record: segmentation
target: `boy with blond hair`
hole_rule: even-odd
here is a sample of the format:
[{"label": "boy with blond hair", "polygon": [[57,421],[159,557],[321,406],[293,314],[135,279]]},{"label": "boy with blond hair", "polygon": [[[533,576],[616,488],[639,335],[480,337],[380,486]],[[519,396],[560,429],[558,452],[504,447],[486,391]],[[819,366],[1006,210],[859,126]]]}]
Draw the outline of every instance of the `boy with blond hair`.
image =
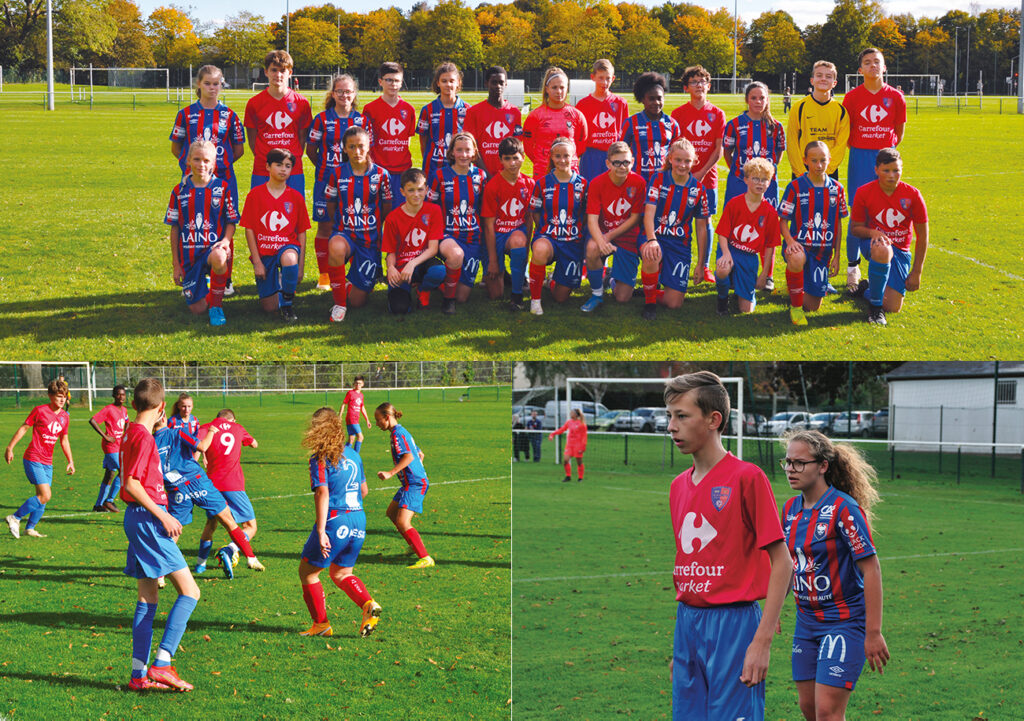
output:
[{"label": "boy with blond hair", "polygon": [[833,97],[833,91],[837,83],[838,74],[835,64],[825,60],[819,60],[813,64],[811,79],[812,92],[795,103],[789,115],[787,130],[787,153],[794,177],[798,177],[807,171],[802,158],[803,150],[810,141],[821,140],[829,147],[831,158],[826,173],[837,181],[839,167],[845,158],[850,131],[850,117],[845,107]]}]

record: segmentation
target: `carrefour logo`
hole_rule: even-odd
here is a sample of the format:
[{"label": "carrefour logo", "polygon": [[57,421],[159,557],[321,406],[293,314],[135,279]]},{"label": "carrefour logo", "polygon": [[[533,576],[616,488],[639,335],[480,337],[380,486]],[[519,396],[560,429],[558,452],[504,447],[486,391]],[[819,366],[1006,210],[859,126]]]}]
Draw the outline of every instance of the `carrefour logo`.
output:
[{"label": "carrefour logo", "polygon": [[625,198],[620,198],[609,204],[606,209],[609,215],[613,217],[620,217],[625,215],[631,207],[629,202]]},{"label": "carrefour logo", "polygon": [[735,229],[735,236],[740,243],[749,244],[755,243],[758,239],[759,235],[756,229],[747,223]]},{"label": "carrefour logo", "polygon": [[906,218],[901,212],[893,208],[888,208],[879,212],[875,217],[876,221],[885,227],[892,228],[896,227],[903,222]]},{"label": "carrefour logo", "polygon": [[600,112],[595,119],[595,123],[599,129],[605,130],[611,127],[615,124],[615,120],[608,112]]},{"label": "carrefour logo", "polygon": [[504,123],[500,121],[495,121],[486,126],[485,130],[492,138],[501,139],[505,137],[511,133],[510,128]]},{"label": "carrefour logo", "polygon": [[287,114],[282,111],[276,111],[268,116],[266,121],[268,125],[280,131],[288,127],[292,122],[292,118]]},{"label": "carrefour logo", "polygon": [[415,248],[419,248],[426,239],[426,231],[418,228],[413,228],[407,235],[405,239],[407,244]]},{"label": "carrefour logo", "polygon": [[513,198],[505,202],[502,206],[502,210],[507,216],[514,217],[518,217],[521,212],[525,209],[525,205],[517,199]]},{"label": "carrefour logo", "polygon": [[405,129],[406,125],[396,118],[392,118],[382,123],[382,129],[389,134],[393,136],[399,136]]},{"label": "carrefour logo", "polygon": [[860,116],[866,121],[873,123],[877,123],[883,120],[888,116],[888,112],[880,105],[869,105],[862,109]]},{"label": "carrefour logo", "polygon": [[697,120],[690,123],[687,127],[687,131],[694,137],[702,137],[708,134],[712,129],[710,124],[703,120]]},{"label": "carrefour logo", "polygon": [[269,211],[262,216],[261,221],[265,227],[274,232],[276,232],[288,225],[288,218],[278,211]]},{"label": "carrefour logo", "polygon": [[47,428],[51,433],[56,434],[60,433],[64,426],[58,421],[53,421],[47,425]]},{"label": "carrefour logo", "polygon": [[689,554],[702,550],[717,536],[717,532],[701,513],[700,517],[701,525],[695,525],[697,514],[691,511],[685,515],[678,535],[680,546],[684,553]]}]

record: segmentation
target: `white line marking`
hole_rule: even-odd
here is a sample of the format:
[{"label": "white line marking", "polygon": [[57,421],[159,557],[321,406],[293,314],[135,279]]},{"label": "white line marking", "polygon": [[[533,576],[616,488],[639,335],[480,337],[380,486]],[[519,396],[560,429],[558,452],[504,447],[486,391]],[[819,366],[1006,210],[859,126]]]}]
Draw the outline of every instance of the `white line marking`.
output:
[{"label": "white line marking", "polygon": [[935,249],[943,252],[974,263],[978,265],[997,272],[1015,280],[1024,281],[1024,277],[1016,275],[997,267],[983,262],[976,259],[935,245],[929,244],[929,249]]}]

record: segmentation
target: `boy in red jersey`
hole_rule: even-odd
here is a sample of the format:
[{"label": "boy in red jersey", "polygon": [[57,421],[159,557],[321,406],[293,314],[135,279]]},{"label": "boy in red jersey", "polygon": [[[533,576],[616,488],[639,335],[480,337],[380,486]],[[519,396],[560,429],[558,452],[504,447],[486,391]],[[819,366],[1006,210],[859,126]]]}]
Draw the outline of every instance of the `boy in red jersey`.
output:
[{"label": "boy in red jersey", "polygon": [[590,76],[595,85],[594,92],[578,101],[576,107],[586,120],[588,132],[585,151],[580,159],[580,172],[589,182],[605,172],[608,148],[620,139],[621,129],[629,116],[628,105],[626,100],[610,92],[610,88],[615,78],[614,67],[609,59],[600,59],[594,62]]},{"label": "boy in red jersey", "polygon": [[[764,721],[764,681],[769,663],[771,642],[793,571],[780,522],[778,510],[768,479],[758,467],[737,458],[723,448],[721,437],[730,417],[729,395],[716,374],[704,371],[676,377],[666,383],[664,396],[670,420],[668,430],[678,450],[693,457],[693,466],[672,481],[669,500],[676,547],[676,560],[673,575],[678,604],[672,667],[674,721],[717,721],[742,718],[751,721]],[[758,599],[766,599],[763,614]]]},{"label": "boy in red jersey", "polygon": [[[132,625],[132,662],[130,690],[141,690],[170,688],[180,691],[191,691],[194,687],[180,678],[171,662],[198,601],[200,592],[175,541],[181,535],[182,525],[167,512],[167,498],[158,450],[152,434],[153,427],[164,414],[164,390],[158,378],[144,378],[135,386],[132,405],[137,412],[135,420],[126,428],[120,451],[124,482],[120,495],[125,504],[124,530],[128,541],[125,574],[137,579],[138,599]],[[152,666],[148,668],[159,591],[157,577],[169,576],[179,595],[167,617],[165,629]]]},{"label": "boy in red jersey", "polygon": [[273,148],[288,149],[294,158],[287,184],[304,196],[304,178],[301,157],[312,121],[310,105],[307,99],[290,88],[289,83],[293,67],[292,57],[285,50],[273,50],[264,59],[264,67],[268,82],[268,87],[248,100],[244,116],[245,127],[248,131],[248,143],[254,155],[254,160],[251,189],[268,181],[267,154]]},{"label": "boy in red jersey", "polygon": [[373,162],[387,171],[390,179],[391,193],[396,205],[401,203],[401,174],[412,166],[412,161],[409,141],[416,131],[416,112],[412,105],[402,99],[399,95],[404,79],[404,71],[400,64],[393,62],[384,62],[378,70],[378,81],[382,89],[381,96],[366,105],[363,112],[372,141],[370,157]]},{"label": "boy in red jersey", "polygon": [[126,387],[119,384],[112,389],[113,402],[96,413],[89,421],[91,426],[102,438],[101,449],[104,454],[103,464],[104,474],[93,510],[100,512],[106,511],[117,512],[117,506],[113,503],[121,484],[119,458],[120,443],[128,420],[128,413],[125,407],[127,394]]},{"label": "boy in red jersey", "polygon": [[[901,181],[902,161],[900,154],[894,147],[878,151],[875,163],[876,181],[862,186],[853,205],[850,243],[860,244],[862,254],[870,258],[867,293],[871,309],[868,320],[873,324],[886,325],[885,312],[897,312],[901,310],[905,292],[919,290],[928,243],[928,215],[924,199],[916,188]],[[916,238],[912,268],[910,249],[912,235]]]},{"label": "boy in red jersey", "polygon": [[23,466],[28,480],[35,488],[35,494],[29,497],[14,514],[8,515],[5,519],[11,533],[16,539],[20,537],[19,527],[21,518],[28,516],[26,535],[34,537],[46,537],[34,529],[45,511],[45,504],[50,500],[53,468],[53,451],[58,441],[68,461],[66,471],[71,476],[75,470],[68,437],[69,416],[64,406],[68,398],[68,385],[63,379],[50,381],[48,388],[49,404],[35,407],[15,433],[5,450],[5,460],[7,464],[12,463],[14,447],[27,432],[32,431],[31,439],[23,457]]},{"label": "boy in red jersey", "polygon": [[[444,233],[444,214],[440,206],[427,202],[426,174],[418,168],[410,168],[402,174],[402,193],[406,201],[390,212],[385,219],[380,249],[386,253],[386,267],[388,286],[388,308],[392,314],[405,314],[413,308],[412,300],[413,286],[418,286],[420,306],[429,306],[429,292],[444,283],[446,272],[444,266],[436,257],[439,245]],[[356,450],[360,449],[363,435],[358,425],[358,409],[352,421],[353,406],[346,395],[350,416],[348,432]],[[360,396],[359,408],[370,423]]]},{"label": "boy in red jersey", "polygon": [[478,155],[474,163],[485,170],[490,178],[502,171],[499,147],[504,138],[522,135],[521,110],[509,102],[504,96],[507,83],[507,72],[502,66],[492,66],[485,71],[484,78],[488,93],[487,99],[470,107],[467,111],[463,128],[474,136],[478,145]]},{"label": "boy in red jersey", "polygon": [[281,318],[290,323],[298,319],[293,309],[294,296],[304,267],[306,232],[311,226],[303,195],[287,184],[295,159],[290,150],[272,149],[266,155],[270,181],[252,189],[246,199],[241,221],[246,230],[246,237],[254,270],[261,307],[266,313],[280,309]]},{"label": "boy in red jersey", "polygon": [[528,211],[535,184],[534,180],[520,172],[525,157],[522,142],[516,137],[507,137],[499,144],[500,172],[492,176],[484,190],[481,213],[483,220],[484,244],[481,249],[484,256],[481,260],[485,270],[485,279],[490,299],[496,299],[504,294],[504,255],[508,253],[511,285],[510,309],[515,312],[525,309],[522,292],[528,257],[527,243],[533,232],[533,215]]},{"label": "boy in red jersey", "polygon": [[639,265],[637,241],[646,195],[646,184],[641,175],[630,170],[634,160],[628,144],[620,140],[609,146],[605,163],[607,171],[597,176],[588,188],[587,213],[589,236],[586,247],[587,275],[592,294],[580,309],[585,312],[592,312],[598,309],[603,301],[603,289],[606,257],[613,255],[612,276],[616,282],[613,293],[616,300],[623,303],[631,299]]},{"label": "boy in red jersey", "polygon": [[[348,444],[358,452],[364,439],[359,422],[360,416],[366,420],[368,427],[370,422],[365,406],[364,398],[362,391],[365,381],[363,375],[356,375],[353,380],[353,386],[345,395],[342,406],[339,410],[339,416],[344,416],[346,423],[346,429],[349,436]],[[343,412],[347,406],[347,413]]]}]

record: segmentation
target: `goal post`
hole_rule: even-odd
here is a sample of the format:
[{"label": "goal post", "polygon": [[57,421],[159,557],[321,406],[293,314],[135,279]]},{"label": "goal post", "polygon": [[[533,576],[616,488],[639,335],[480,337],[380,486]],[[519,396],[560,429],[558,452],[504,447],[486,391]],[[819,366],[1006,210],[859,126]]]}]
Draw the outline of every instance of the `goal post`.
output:
[{"label": "goal post", "polygon": [[[100,67],[91,66],[85,67],[69,67],[69,80],[71,101],[82,100],[87,96],[91,101],[98,87],[100,92],[117,92],[135,90],[164,90],[167,102],[171,102],[169,68]],[[78,94],[76,98],[76,84]]]},{"label": "goal post", "polygon": [[47,385],[63,374],[69,386],[69,392],[73,398],[77,394],[84,394],[88,409],[92,412],[95,386],[91,362],[76,361],[48,363],[17,361],[0,361],[0,404],[7,406],[9,402],[14,407],[20,407],[23,400],[46,397]]}]

